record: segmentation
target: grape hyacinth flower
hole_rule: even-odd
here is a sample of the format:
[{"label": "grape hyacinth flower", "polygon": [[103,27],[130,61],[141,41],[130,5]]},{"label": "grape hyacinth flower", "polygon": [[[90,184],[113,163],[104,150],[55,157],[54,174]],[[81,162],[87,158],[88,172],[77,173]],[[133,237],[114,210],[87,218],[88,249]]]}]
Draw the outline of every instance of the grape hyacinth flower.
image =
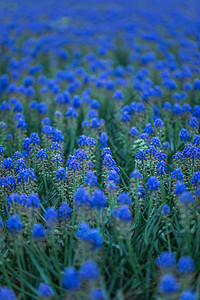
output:
[{"label": "grape hyacinth flower", "polygon": [[53,296],[53,292],[51,286],[49,284],[45,283],[40,283],[39,287],[38,288],[38,293],[40,296],[46,298],[44,299],[49,299]]},{"label": "grape hyacinth flower", "polygon": [[165,270],[163,269],[167,269],[175,267],[176,261],[174,253],[169,251],[166,251],[162,252],[156,260],[155,263],[159,268]]},{"label": "grape hyacinth flower", "polygon": [[193,272],[194,272],[195,268],[194,262],[192,258],[188,256],[184,256],[180,258],[178,262],[178,271],[182,273],[183,274],[189,274]]},{"label": "grape hyacinth flower", "polygon": [[17,234],[21,232],[22,230],[23,225],[22,224],[18,215],[11,215],[9,219],[7,221],[6,219],[6,224],[9,231],[10,232],[14,234]]},{"label": "grape hyacinth flower", "polygon": [[14,292],[9,288],[5,286],[1,286],[3,287],[0,287],[0,299],[3,300],[15,300],[16,298]]},{"label": "grape hyacinth flower", "polygon": [[160,183],[156,177],[155,176],[151,176],[150,178],[149,176],[146,186],[147,190],[150,190],[151,193],[153,193],[157,191],[160,185]]},{"label": "grape hyacinth flower", "polygon": [[93,261],[87,261],[82,264],[80,269],[79,272],[81,279],[84,280],[88,281],[91,280],[96,280],[99,276],[99,271],[95,262]]},{"label": "grape hyacinth flower", "polygon": [[75,268],[71,267],[65,268],[62,282],[63,287],[67,290],[71,291],[75,291],[75,290],[79,289],[80,285],[80,278],[78,273]]},{"label": "grape hyacinth flower", "polygon": [[168,274],[164,275],[161,279],[159,286],[159,291],[163,294],[172,294],[178,291],[179,289],[179,285],[174,275],[172,274]]},{"label": "grape hyacinth flower", "polygon": [[42,224],[34,224],[32,232],[32,236],[36,239],[44,239],[46,235],[46,233],[45,229]]}]

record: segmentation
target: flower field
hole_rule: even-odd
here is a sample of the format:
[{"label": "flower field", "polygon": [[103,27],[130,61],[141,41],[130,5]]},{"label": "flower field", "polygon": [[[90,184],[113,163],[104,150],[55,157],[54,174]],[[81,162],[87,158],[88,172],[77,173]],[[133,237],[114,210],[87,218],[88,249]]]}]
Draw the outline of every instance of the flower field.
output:
[{"label": "flower field", "polygon": [[0,216],[0,300],[50,299],[55,300],[196,300],[200,299],[200,76],[200,2],[196,0],[101,0],[59,0],[34,0],[0,0]]}]

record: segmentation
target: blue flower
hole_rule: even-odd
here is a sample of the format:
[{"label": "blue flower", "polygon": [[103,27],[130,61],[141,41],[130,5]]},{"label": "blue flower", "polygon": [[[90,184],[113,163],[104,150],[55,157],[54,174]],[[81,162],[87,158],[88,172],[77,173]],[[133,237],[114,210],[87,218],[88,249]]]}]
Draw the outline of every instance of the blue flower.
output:
[{"label": "blue flower", "polygon": [[139,198],[144,198],[145,196],[145,192],[143,187],[141,186],[139,186],[138,189],[138,194]]},{"label": "blue flower", "polygon": [[118,210],[118,216],[120,220],[127,222],[131,221],[132,216],[131,215],[130,209],[129,209],[128,205],[124,205],[126,204],[122,205],[121,205]]},{"label": "blue flower", "polygon": [[196,144],[194,145],[199,146],[200,144],[200,135],[196,135],[193,140],[193,144]]},{"label": "blue flower", "polygon": [[186,191],[186,187],[185,183],[184,183],[181,181],[177,181],[174,192],[176,195],[180,195],[184,192]]},{"label": "blue flower", "polygon": [[95,109],[91,109],[91,111],[90,109],[87,116],[89,120],[90,119],[95,118],[96,119],[97,118],[98,120],[98,113]]},{"label": "blue flower", "polygon": [[156,260],[156,265],[162,269],[174,268],[173,267],[175,266],[176,262],[175,256],[173,252],[167,251],[163,251],[165,252],[162,252]]},{"label": "blue flower", "polygon": [[189,141],[190,137],[189,133],[188,133],[187,129],[183,128],[182,128],[179,134],[180,140],[185,142]]},{"label": "blue flower", "polygon": [[80,137],[79,135],[79,140],[78,144],[81,146],[86,145],[88,145],[88,139],[85,135],[81,135]]},{"label": "blue flower", "polygon": [[7,221],[6,219],[6,224],[8,228],[8,230],[12,233],[16,234],[22,231],[22,224],[18,215],[11,215]]},{"label": "blue flower", "polygon": [[162,215],[169,214],[170,214],[170,207],[166,204],[165,204],[162,209]]},{"label": "blue flower", "polygon": [[84,206],[90,203],[90,197],[88,193],[86,191],[84,187],[79,187],[74,195],[74,203],[79,206],[79,205],[83,205]]},{"label": "blue flower", "polygon": [[177,179],[175,180],[180,180],[178,181],[183,180],[184,176],[181,170],[181,169],[178,168],[172,171],[174,172],[171,173],[171,177]]},{"label": "blue flower", "polygon": [[21,103],[18,101],[16,101],[13,107],[13,112],[22,112],[23,111],[23,107]]},{"label": "blue flower", "polygon": [[88,237],[87,238],[91,245],[93,251],[94,250],[102,247],[102,238],[99,232],[99,230],[94,228],[95,229],[90,229],[88,233]]},{"label": "blue flower", "polygon": [[[93,300],[105,300],[105,298],[102,291],[99,289],[92,289],[90,293],[90,299]],[[193,300],[192,298],[191,300]]]},{"label": "blue flower", "polygon": [[191,158],[191,159],[195,159],[199,157],[198,149],[195,147],[197,146],[193,146],[189,143],[188,142],[185,146],[184,151],[183,149],[183,153],[184,157]]},{"label": "blue flower", "polygon": [[54,129],[52,126],[45,125],[42,129],[41,133],[42,131],[42,134],[46,134],[48,137],[52,135],[53,135]]},{"label": "blue flower", "polygon": [[91,101],[90,107],[93,109],[99,109],[100,108],[100,104],[99,101],[98,101],[94,99]]},{"label": "blue flower", "polygon": [[131,127],[131,129],[129,133],[129,135],[134,137],[139,136],[139,133],[136,127]]},{"label": "blue flower", "polygon": [[24,80],[24,86],[27,87],[34,84],[35,80],[34,80],[33,76],[29,76],[29,75],[25,77]]},{"label": "blue flower", "polygon": [[87,261],[82,264],[80,269],[79,272],[81,279],[86,281],[93,280],[97,279],[99,276],[99,271],[95,262],[93,261]]},{"label": "blue flower", "polygon": [[33,169],[20,169],[19,174],[17,180],[17,182],[23,184],[25,182],[29,182],[33,181],[36,177],[34,173]]},{"label": "blue flower", "polygon": [[106,167],[110,170],[116,166],[116,164],[114,160],[110,154],[105,154],[103,158],[103,163],[101,164],[105,167]]},{"label": "blue flower", "polygon": [[159,127],[159,128],[163,126],[164,125],[163,121],[159,118],[157,118],[156,120],[155,118],[154,125],[155,127]]},{"label": "blue flower", "polygon": [[180,152],[178,152],[174,154],[173,157],[176,162],[178,160],[183,161],[183,154]]},{"label": "blue flower", "polygon": [[88,232],[90,231],[90,227],[88,223],[84,222],[85,223],[81,223],[79,226],[79,229],[77,233],[77,235],[80,239],[87,240],[88,236]]},{"label": "blue flower", "polygon": [[144,104],[142,102],[138,102],[136,103],[136,107],[135,111],[138,113],[145,113],[145,109],[146,111]]},{"label": "blue flower", "polygon": [[70,155],[68,160],[67,162],[67,166],[69,170],[75,170],[73,171],[77,170],[80,170],[81,168],[81,166],[78,161],[75,157]]},{"label": "blue flower", "polygon": [[111,213],[111,214],[113,218],[117,218],[124,222],[128,222],[131,221],[131,213],[129,209],[128,205],[124,205],[126,204],[122,205],[117,209],[114,209]]},{"label": "blue flower", "polygon": [[198,300],[196,295],[195,294],[192,290],[188,290],[184,291],[181,295],[179,300]]},{"label": "blue flower", "polygon": [[139,134],[141,135],[139,136],[142,140],[146,140],[150,139],[149,135],[146,133],[141,133],[143,134]]},{"label": "blue flower", "polygon": [[147,160],[146,159],[147,152],[143,149],[139,149],[137,152],[136,157],[136,159],[138,159],[142,161],[143,163],[143,160]]},{"label": "blue flower", "polygon": [[167,156],[166,155],[163,150],[158,150],[155,156],[155,158],[159,161],[163,161],[161,160],[166,161]]},{"label": "blue flower", "polygon": [[86,152],[85,151],[81,149],[77,149],[75,152],[73,157],[80,161],[80,162],[84,160],[88,160],[88,156]]},{"label": "blue flower", "polygon": [[81,101],[79,96],[78,95],[74,95],[73,100],[73,104],[74,108],[79,108],[81,105]]},{"label": "blue flower", "polygon": [[42,125],[46,125],[50,126],[51,124],[51,122],[49,118],[47,117],[45,118],[43,118],[43,120],[41,122]]},{"label": "blue flower", "polygon": [[39,145],[40,143],[40,139],[37,133],[35,132],[31,134],[30,139],[30,143],[34,145]]},{"label": "blue flower", "polygon": [[12,203],[16,202],[14,203],[19,203],[20,205],[24,205],[26,203],[27,199],[27,195],[24,194],[20,195],[16,193],[12,193],[7,199],[7,202],[12,204]]},{"label": "blue flower", "polygon": [[61,104],[65,104],[66,102],[65,96],[61,93],[58,93],[56,96],[55,101],[56,103]]},{"label": "blue flower", "polygon": [[140,173],[138,169],[136,169],[132,171],[129,177],[132,178],[136,179],[134,180],[142,179],[143,177],[141,173]]},{"label": "blue flower", "polygon": [[165,141],[167,142],[164,142],[163,147],[165,149],[169,149],[170,147],[170,146],[169,142]]},{"label": "blue flower", "polygon": [[57,170],[56,176],[55,174],[56,178],[56,179],[63,180],[65,180],[67,177],[66,173],[65,168],[61,167]]},{"label": "blue flower", "polygon": [[37,109],[40,114],[44,114],[48,113],[48,108],[45,102],[41,102],[40,104],[39,102]]},{"label": "blue flower", "polygon": [[42,159],[40,160],[46,159],[44,160],[48,159],[48,156],[45,150],[43,149],[42,149],[38,151],[37,155],[37,159]]},{"label": "blue flower", "polygon": [[80,280],[79,275],[75,268],[71,267],[65,268],[62,282],[63,287],[67,290],[69,290],[71,291],[79,289],[80,285]]},{"label": "blue flower", "polygon": [[177,115],[182,113],[182,110],[180,104],[176,103],[178,104],[174,104],[173,108],[172,112],[173,110],[173,114]]},{"label": "blue flower", "polygon": [[107,156],[107,154],[110,155],[112,158],[112,153],[109,147],[105,147],[107,148],[104,148],[101,156],[104,158],[106,154]]},{"label": "blue flower", "polygon": [[150,145],[154,146],[161,147],[161,145],[160,141],[158,137],[153,137],[151,140],[151,141]]},{"label": "blue flower", "polygon": [[40,205],[40,200],[38,196],[38,194],[32,193],[28,195],[26,203],[26,207],[38,208]]},{"label": "blue flower", "polygon": [[187,205],[192,202],[194,201],[194,197],[193,196],[190,192],[185,191],[181,194],[180,201],[180,202],[185,203],[183,204]]},{"label": "blue flower", "polygon": [[85,180],[85,185],[96,186],[97,186],[97,176],[95,176],[94,172],[90,170],[89,170],[86,175]]},{"label": "blue flower", "polygon": [[12,170],[14,166],[14,164],[11,158],[9,157],[7,158],[5,158],[2,163],[2,167],[5,169]]},{"label": "blue flower", "polygon": [[113,95],[113,99],[116,100],[123,101],[124,97],[123,92],[120,90],[116,90]]},{"label": "blue flower", "polygon": [[32,232],[32,236],[35,238],[41,239],[45,238],[46,234],[45,228],[44,228],[42,224],[34,224]]},{"label": "blue flower", "polygon": [[157,174],[160,175],[165,175],[163,174],[167,173],[167,167],[165,163],[166,162],[159,162],[156,167],[157,171]]},{"label": "blue flower", "polygon": [[153,134],[154,130],[151,124],[152,123],[148,123],[145,125],[144,132],[145,133]]},{"label": "blue flower", "polygon": [[51,286],[49,284],[45,283],[40,283],[38,290],[39,295],[45,298],[46,299],[51,298],[53,296],[53,292]]},{"label": "blue flower", "polygon": [[50,148],[51,150],[55,150],[55,151],[59,150],[63,149],[62,148],[59,142],[55,141],[51,144]]},{"label": "blue flower", "polygon": [[93,195],[90,201],[91,208],[92,207],[93,207],[99,210],[101,210],[101,209],[106,207],[106,198],[103,191],[98,189],[96,190],[95,190]]},{"label": "blue flower", "polygon": [[8,177],[4,177],[2,178],[4,182],[4,185],[7,189],[9,187],[10,188],[14,188],[15,190],[16,186],[15,180],[14,176],[6,176]]},{"label": "blue flower", "polygon": [[118,203],[125,204],[126,204],[130,205],[131,203],[131,198],[129,194],[125,192],[121,193],[120,193],[117,199]]},{"label": "blue flower", "polygon": [[23,130],[27,128],[27,124],[25,122],[21,117],[20,119],[19,117],[18,122],[16,126],[17,128],[21,128],[21,130]]},{"label": "blue flower", "polygon": [[193,89],[196,90],[200,90],[200,80],[197,78],[195,78],[193,85]]},{"label": "blue flower", "polygon": [[196,172],[194,172],[192,177],[191,180],[191,184],[197,186],[200,184],[200,171]]},{"label": "blue flower", "polygon": [[131,121],[131,117],[129,113],[125,111],[123,113],[122,111],[121,120],[122,122],[127,123],[125,122],[130,122]]},{"label": "blue flower", "polygon": [[199,105],[195,105],[194,104],[193,109],[192,115],[196,117],[196,118],[200,118],[200,106]]},{"label": "blue flower", "polygon": [[89,127],[89,122],[86,120],[84,120],[81,124],[82,127]]},{"label": "blue flower", "polygon": [[52,138],[53,142],[59,142],[57,143],[63,142],[64,138],[64,137],[61,131],[57,129],[55,130],[53,130],[53,134]]},{"label": "blue flower", "polygon": [[58,216],[61,220],[65,220],[69,218],[70,218],[71,210],[71,208],[70,208],[68,203],[67,202],[63,202],[63,204],[62,202],[58,210]]},{"label": "blue flower", "polygon": [[184,256],[180,258],[178,262],[178,271],[182,273],[187,274],[194,272],[195,268],[194,262],[192,258],[188,256]]},{"label": "blue flower", "polygon": [[30,107],[29,105],[30,109],[37,109],[39,104],[38,103],[36,100],[34,100],[30,103]]},{"label": "blue flower", "polygon": [[185,82],[183,85],[183,89],[186,90],[192,90],[192,86],[190,82]]},{"label": "blue flower", "polygon": [[160,185],[160,183],[156,177],[154,176],[150,176],[152,177],[149,177],[147,181],[146,188],[148,191],[149,189],[151,193],[156,192],[158,189]]},{"label": "blue flower", "polygon": [[9,83],[9,78],[7,74],[2,74],[4,75],[1,75],[0,81],[0,85],[2,90],[6,90],[7,87]]},{"label": "blue flower", "polygon": [[48,207],[46,210],[45,214],[44,215],[45,220],[46,218],[46,223],[48,227],[50,227],[54,225],[57,221],[58,214],[55,208],[53,207]]},{"label": "blue flower", "polygon": [[100,128],[100,123],[98,119],[99,118],[92,118],[91,123],[90,124],[91,128],[97,129]]},{"label": "blue flower", "polygon": [[0,288],[0,300],[15,300],[16,298],[14,292],[12,290],[5,286],[1,287]]},{"label": "blue flower", "polygon": [[4,154],[4,150],[2,145],[0,145],[0,155],[2,156]]},{"label": "blue flower", "polygon": [[9,134],[5,137],[9,140],[13,140],[13,138],[12,134]]},{"label": "blue flower", "polygon": [[162,277],[159,285],[159,289],[161,293],[166,294],[172,294],[178,291],[179,289],[179,285],[177,281],[175,276],[171,274],[167,274]]},{"label": "blue flower", "polygon": [[66,117],[77,118],[77,114],[76,110],[72,107],[69,107],[68,110],[65,115]]},{"label": "blue flower", "polygon": [[102,238],[100,234],[98,229],[95,228],[91,229],[88,223],[81,223],[79,226],[79,231],[78,229],[77,235],[79,238],[87,242],[89,242],[89,246],[90,245],[92,250],[94,250],[102,247]]},{"label": "blue flower", "polygon": [[16,168],[16,174],[17,174],[21,171],[19,170],[23,170],[26,169],[26,165],[24,160],[21,158],[20,157],[17,161]]},{"label": "blue flower", "polygon": [[0,122],[0,128],[6,128],[7,126],[5,122],[1,121]]},{"label": "blue flower", "polygon": [[198,128],[199,124],[199,122],[198,122],[196,117],[192,116],[191,116],[189,124],[190,127],[194,128]]},{"label": "blue flower", "polygon": [[100,144],[101,148],[104,148],[108,146],[108,138],[106,133],[104,132],[103,131],[100,135]]},{"label": "blue flower", "polygon": [[116,185],[120,184],[119,183],[119,177],[118,173],[114,170],[110,170],[108,174],[107,181],[111,181]]},{"label": "blue flower", "polygon": [[1,216],[0,218],[0,229],[4,228],[3,227],[3,222]]},{"label": "blue flower", "polygon": [[156,155],[157,151],[155,147],[151,145],[150,144],[146,150],[146,154],[149,154],[152,159],[152,155],[154,157]]}]

